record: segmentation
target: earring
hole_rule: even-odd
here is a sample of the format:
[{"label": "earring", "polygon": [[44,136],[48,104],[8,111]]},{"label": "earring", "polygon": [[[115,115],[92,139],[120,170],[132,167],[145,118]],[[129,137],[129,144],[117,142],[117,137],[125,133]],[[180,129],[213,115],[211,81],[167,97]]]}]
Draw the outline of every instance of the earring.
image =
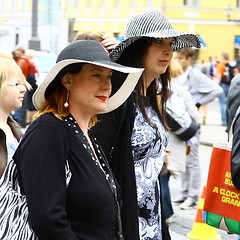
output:
[{"label": "earring", "polygon": [[66,102],[65,101],[64,106],[65,108],[69,107],[68,101],[69,95],[69,89],[67,93]]}]

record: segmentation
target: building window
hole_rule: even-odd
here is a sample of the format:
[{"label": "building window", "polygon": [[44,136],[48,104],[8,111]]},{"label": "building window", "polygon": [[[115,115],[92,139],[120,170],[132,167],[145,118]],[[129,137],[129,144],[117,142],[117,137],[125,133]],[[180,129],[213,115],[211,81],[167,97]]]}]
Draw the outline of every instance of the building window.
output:
[{"label": "building window", "polygon": [[187,7],[199,7],[200,3],[199,5],[200,0],[183,0],[183,5]]},{"label": "building window", "polygon": [[240,8],[240,0],[236,0],[236,7],[239,8]]},{"label": "building window", "polygon": [[116,0],[115,2],[116,6],[114,7],[120,7],[120,0]]},{"label": "building window", "polygon": [[136,0],[131,0],[130,3],[130,7],[136,7]]}]

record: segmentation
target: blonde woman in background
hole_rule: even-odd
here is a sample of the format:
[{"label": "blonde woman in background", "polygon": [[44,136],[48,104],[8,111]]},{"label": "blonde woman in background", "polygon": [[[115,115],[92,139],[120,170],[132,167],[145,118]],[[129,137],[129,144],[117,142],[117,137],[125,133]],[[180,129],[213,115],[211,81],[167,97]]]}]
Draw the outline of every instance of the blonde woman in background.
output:
[{"label": "blonde woman in background", "polygon": [[[169,180],[171,175],[175,177],[180,176],[182,172],[185,172],[186,166],[186,142],[179,139],[174,133],[170,131],[169,134],[169,142],[167,148],[167,162],[168,170],[166,174],[161,177],[161,182],[163,202],[164,202],[163,206],[163,210],[165,214],[168,223],[172,222],[172,219],[176,217],[176,213],[174,213],[171,201],[171,198],[169,186]],[[182,67],[178,61],[172,59],[170,66],[171,88],[170,86],[171,91],[169,100],[166,105],[171,107],[171,97],[177,96],[177,97],[182,99],[185,109],[194,120],[199,124],[200,116],[198,110],[194,103],[191,95],[187,88],[181,85],[178,78],[183,72]]]},{"label": "blonde woman in background", "polygon": [[30,89],[30,85],[26,80],[20,68],[13,59],[0,57],[0,175],[1,177],[7,164],[11,159],[14,152],[17,147],[21,137],[22,133],[20,129],[18,124],[13,119],[10,115],[11,112],[21,107],[24,97],[24,95],[27,89]]}]

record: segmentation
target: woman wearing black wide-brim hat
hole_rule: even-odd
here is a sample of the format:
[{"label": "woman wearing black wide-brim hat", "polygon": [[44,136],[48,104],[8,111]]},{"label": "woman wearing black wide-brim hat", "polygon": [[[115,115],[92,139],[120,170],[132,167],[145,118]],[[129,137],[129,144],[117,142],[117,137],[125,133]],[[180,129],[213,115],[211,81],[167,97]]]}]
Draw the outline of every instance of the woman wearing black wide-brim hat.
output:
[{"label": "woman wearing black wide-brim hat", "polygon": [[[143,69],[126,67],[112,61],[103,46],[98,42],[90,40],[80,40],[70,44],[62,50],[58,56],[56,65],[50,71],[33,96],[33,102],[38,111],[37,117],[29,126],[13,158],[17,166],[21,191],[26,197],[29,214],[29,224],[38,240],[78,240],[83,239],[114,240],[122,240],[122,234],[120,216],[120,204],[119,189],[102,149],[89,129],[97,122],[96,114],[112,111],[123,103],[135,88]],[[110,96],[112,82],[117,81],[112,75],[115,71],[125,74],[124,82],[116,92]],[[14,230],[10,229],[10,233]]]},{"label": "woman wearing black wide-brim hat", "polygon": [[[100,123],[95,126],[93,130],[98,139],[103,147],[112,167],[114,173],[121,186],[123,203],[122,215],[123,231],[125,240],[142,240],[146,239],[151,240],[165,240],[170,239],[169,232],[162,213],[161,192],[159,182],[159,176],[163,163],[165,151],[168,142],[167,125],[165,119],[165,104],[168,97],[169,79],[169,65],[174,51],[181,48],[190,47],[200,48],[200,41],[196,35],[184,32],[174,30],[169,21],[160,11],[145,11],[138,14],[128,21],[125,32],[125,39],[120,43],[111,51],[110,56],[115,62],[134,67],[143,67],[145,69],[134,91],[123,105],[109,114],[104,114],[100,116]],[[113,93],[118,85],[113,83]],[[118,74],[120,80],[123,76]]]}]

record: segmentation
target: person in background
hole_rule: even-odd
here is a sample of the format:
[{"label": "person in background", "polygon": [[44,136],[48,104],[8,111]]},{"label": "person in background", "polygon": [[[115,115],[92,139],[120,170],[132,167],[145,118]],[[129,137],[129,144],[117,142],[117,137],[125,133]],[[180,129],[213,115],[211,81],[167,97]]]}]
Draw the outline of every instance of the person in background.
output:
[{"label": "person in background", "polygon": [[240,73],[240,49],[238,49],[238,57],[237,57],[235,69],[234,68],[235,75],[239,73]]},{"label": "person in background", "polygon": [[35,75],[39,72],[36,68],[35,64],[32,63],[26,55],[25,52],[25,48],[19,44],[12,53],[13,57],[13,58],[22,70],[23,73],[27,80],[31,86],[31,89],[26,92],[26,96],[24,100],[23,105],[20,109],[16,110],[13,116],[16,121],[22,126],[20,127],[26,127],[32,120],[34,114],[36,110],[32,102],[32,97],[37,88],[36,79]]},{"label": "person in background", "polygon": [[13,119],[10,115],[11,112],[21,107],[24,97],[25,92],[31,87],[26,80],[21,70],[14,60],[4,58],[0,57],[0,143],[0,177],[1,177],[7,164],[12,158],[12,156],[22,136],[22,132],[21,132],[20,127]]},{"label": "person in background", "polygon": [[234,73],[233,68],[231,72],[231,67],[229,63],[229,55],[227,52],[223,52],[221,55],[221,59],[217,66],[216,76],[219,84],[223,90],[223,92],[219,97],[219,101],[221,112],[221,122],[222,126],[227,126],[226,113],[226,105],[228,94],[230,83],[233,77],[234,77]]},{"label": "person in background", "polygon": [[[186,172],[186,142],[178,138],[174,133],[170,131],[169,134],[169,142],[167,146],[167,167],[168,171],[161,177],[161,184],[163,199],[163,208],[168,224],[175,218],[177,213],[174,213],[172,205],[170,192],[169,185],[169,180],[171,176],[176,177],[174,178],[180,177],[182,173]],[[179,78],[182,75],[183,71],[181,64],[177,60],[171,59],[170,70],[171,83],[170,88],[170,96],[167,102],[167,107],[171,107],[174,102],[173,98],[175,98],[178,102],[182,101],[184,108],[184,112],[186,111],[197,124],[200,124],[200,115],[189,91],[186,87],[181,85]]]},{"label": "person in background", "polygon": [[[192,96],[194,103],[197,108],[212,101],[217,97],[223,92],[222,88],[199,70],[197,67],[193,67],[194,49],[192,48],[186,48],[177,50],[174,55],[174,59],[177,59],[182,66],[183,70],[183,74],[179,78],[181,85],[185,86],[190,92]],[[181,176],[182,187],[180,195],[172,201],[180,205],[180,209],[190,209],[196,206],[199,198],[200,180],[199,151],[198,153],[199,147],[200,127],[195,136],[194,141],[188,141],[188,145],[190,149],[189,153],[186,157],[186,170]]]},{"label": "person in background", "polygon": [[35,62],[35,50],[31,49],[27,49],[25,52],[25,55],[31,64],[30,66],[33,70],[33,72],[31,73],[33,76],[33,80],[31,85],[32,87],[31,91],[28,91],[27,94],[27,104],[26,121],[27,125],[31,123],[33,120],[34,114],[36,113],[36,109],[33,104],[32,99],[32,97],[37,88],[37,84],[36,83],[39,77],[39,71]]},{"label": "person in background", "polygon": [[[145,11],[138,14],[129,20],[126,27],[125,32],[126,39],[119,43],[110,53],[110,57],[116,62],[133,67],[142,67],[145,69],[134,91],[128,99],[117,109],[110,113],[99,116],[99,122],[93,129],[109,161],[122,190],[123,205],[122,220],[123,224],[124,240],[160,239],[165,240],[171,239],[169,233],[162,209],[164,203],[161,199],[161,191],[159,183],[159,177],[163,164],[166,149],[168,141],[168,128],[165,119],[165,105],[168,97],[170,77],[168,67],[170,63],[174,50],[185,47],[195,46],[194,47],[200,48],[200,44],[199,39],[195,35],[188,33],[174,30],[166,16],[158,11]],[[113,93],[117,86],[117,82],[113,84]],[[124,76],[118,75],[119,81]],[[159,90],[159,84],[162,86]]]},{"label": "person in background", "polygon": [[36,82],[38,79],[40,74],[37,66],[38,62],[35,57],[36,57],[36,53],[34,49],[27,49],[25,52],[25,54],[29,61],[34,65],[34,70]]},{"label": "person in background", "polygon": [[117,43],[117,42],[116,38],[111,35],[107,34],[106,34],[103,32],[101,32],[98,34],[93,33],[89,32],[85,32],[81,34],[80,34],[75,37],[74,41],[81,40],[94,40],[101,43],[105,49],[109,52],[110,52],[116,47]]},{"label": "person in background", "polygon": [[[138,81],[143,69],[126,67],[111,61],[107,52],[100,43],[90,40],[80,40],[69,44],[59,53],[56,64],[50,71],[33,96],[33,102],[38,111],[35,119],[27,129],[24,136],[13,157],[18,169],[20,189],[26,197],[29,213],[29,223],[39,240],[73,240],[88,239],[111,240],[122,240],[120,212],[119,188],[102,150],[90,128],[97,122],[96,114],[111,111],[117,107],[128,98]],[[111,91],[111,83],[119,80],[112,76],[114,70],[124,73],[126,77],[119,89],[113,96],[109,98]],[[66,187],[66,176],[65,169],[67,161],[71,174],[70,181]]]}]

